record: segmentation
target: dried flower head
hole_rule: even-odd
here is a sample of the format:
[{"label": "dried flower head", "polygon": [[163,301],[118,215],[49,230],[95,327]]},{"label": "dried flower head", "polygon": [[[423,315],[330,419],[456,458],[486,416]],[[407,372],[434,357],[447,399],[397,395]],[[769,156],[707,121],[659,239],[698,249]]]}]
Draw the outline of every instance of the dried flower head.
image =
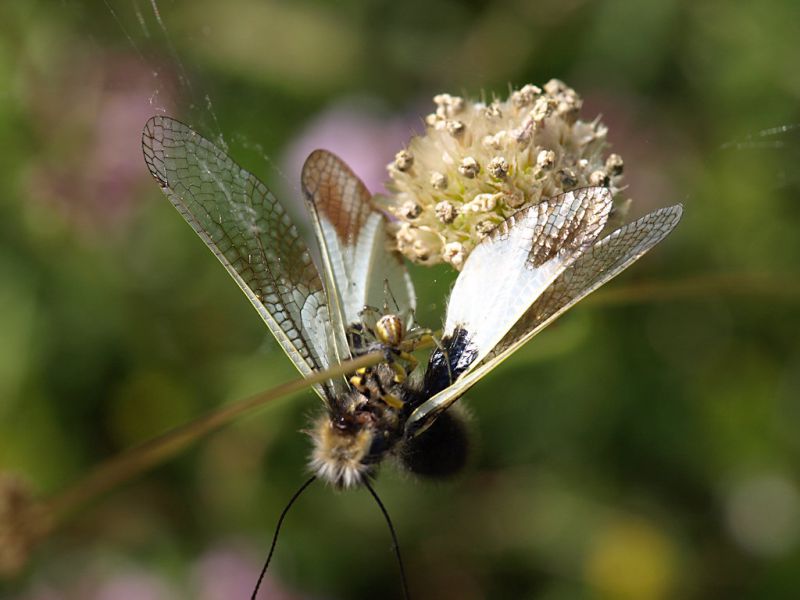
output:
[{"label": "dried flower head", "polygon": [[505,101],[473,102],[446,93],[435,96],[436,111],[426,117],[426,134],[413,139],[389,166],[391,195],[382,199],[386,207],[397,219],[393,225],[397,248],[414,262],[432,264],[444,261],[459,269],[474,246],[497,224],[521,207],[579,187],[605,185],[616,195],[620,190],[623,161],[618,154],[607,154],[606,128],[598,119],[588,122],[577,119],[583,102],[574,90],[554,78],[542,88],[530,84],[514,92]]}]

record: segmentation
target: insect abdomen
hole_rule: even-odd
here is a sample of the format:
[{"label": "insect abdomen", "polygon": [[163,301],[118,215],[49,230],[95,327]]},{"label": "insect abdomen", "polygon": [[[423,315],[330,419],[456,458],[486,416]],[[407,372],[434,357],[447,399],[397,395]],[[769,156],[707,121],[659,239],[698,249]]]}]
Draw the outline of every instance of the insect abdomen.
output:
[{"label": "insect abdomen", "polygon": [[447,478],[456,474],[465,467],[469,454],[469,437],[466,423],[463,417],[458,412],[451,409],[440,414],[433,422],[430,427],[418,435],[404,442],[399,451],[399,455],[404,466],[410,471],[420,476],[432,478]]}]

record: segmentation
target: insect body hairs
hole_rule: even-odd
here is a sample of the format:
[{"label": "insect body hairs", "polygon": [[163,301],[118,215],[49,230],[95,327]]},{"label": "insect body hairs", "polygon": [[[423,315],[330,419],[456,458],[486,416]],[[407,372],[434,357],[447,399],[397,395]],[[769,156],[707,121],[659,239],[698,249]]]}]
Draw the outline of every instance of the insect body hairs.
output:
[{"label": "insect body hairs", "polygon": [[[166,196],[235,280],[299,372],[307,378],[349,358],[380,349],[384,359],[372,367],[313,386],[326,410],[310,431],[314,446],[310,465],[315,477],[340,488],[366,486],[387,516],[369,483],[379,464],[392,455],[418,475],[443,477],[457,472],[465,463],[468,448],[465,422],[451,408],[477,382],[576,303],[629,267],[668,235],[682,217],[681,205],[658,209],[601,237],[612,207],[612,191],[602,187],[579,188],[521,208],[486,234],[467,257],[447,300],[442,339],[431,354],[424,376],[419,377],[413,352],[426,335],[402,319],[415,313],[416,301],[412,282],[401,257],[393,250],[383,214],[374,207],[369,190],[339,158],[324,150],[313,151],[303,167],[301,179],[324,269],[316,268],[311,252],[284,207],[261,181],[234,162],[225,152],[182,123],[159,114],[146,123],[141,141],[146,164]],[[289,507],[314,479],[309,479],[282,513],[279,527]],[[361,309],[383,303],[368,320]],[[379,281],[371,273],[380,267]]]},{"label": "insect body hairs", "polygon": [[404,468],[416,475],[430,479],[448,479],[460,473],[465,467],[469,459],[471,446],[467,421],[463,410],[459,410],[460,404],[441,414],[427,429],[405,441],[398,447],[398,455]]},{"label": "insect body hairs", "polygon": [[399,459],[400,464],[413,473],[424,477],[446,478],[459,472],[467,462],[469,449],[467,424],[461,410],[456,407],[443,411],[423,430],[408,435],[406,424],[413,411],[433,394],[420,376],[398,380],[395,368],[390,362],[384,361],[351,377],[352,390],[342,395],[318,418],[309,431],[313,447],[310,463],[310,469],[323,480],[340,489],[359,486],[376,473],[378,466],[386,458],[391,456]]}]

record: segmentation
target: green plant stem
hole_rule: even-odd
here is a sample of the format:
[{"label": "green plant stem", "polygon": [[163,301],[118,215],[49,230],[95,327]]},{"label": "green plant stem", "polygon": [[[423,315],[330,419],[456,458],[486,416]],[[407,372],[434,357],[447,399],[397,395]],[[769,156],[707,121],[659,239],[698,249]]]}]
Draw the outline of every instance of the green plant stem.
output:
[{"label": "green plant stem", "polygon": [[342,363],[332,368],[304,378],[293,380],[261,393],[225,406],[146,441],[102,462],[83,477],[48,500],[45,505],[51,517],[51,529],[56,527],[84,505],[174,456],[204,436],[230,423],[238,417],[255,410],[276,399],[293,394],[311,386],[354,371],[359,368],[371,366],[383,360],[383,352],[377,351]]},{"label": "green plant stem", "polygon": [[[384,358],[381,352],[374,352],[305,378],[293,380],[251,397],[228,405],[171,430],[123,452],[98,465],[84,477],[52,497],[46,503],[53,528],[84,505],[174,456],[202,437],[226,425],[241,416],[281,397],[291,395],[311,386],[360,368],[376,364]],[[800,286],[791,283],[791,279],[747,273],[697,276],[672,282],[646,281],[597,292],[590,296],[589,304],[612,305],[691,297],[737,294],[766,294],[793,298],[800,295]]]}]

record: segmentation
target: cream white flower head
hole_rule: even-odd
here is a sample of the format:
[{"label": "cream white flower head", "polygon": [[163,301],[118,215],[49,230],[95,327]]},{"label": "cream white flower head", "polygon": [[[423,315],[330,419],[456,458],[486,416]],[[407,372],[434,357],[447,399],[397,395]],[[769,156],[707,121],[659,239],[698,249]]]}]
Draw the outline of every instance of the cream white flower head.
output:
[{"label": "cream white flower head", "polygon": [[407,148],[399,152],[388,168],[391,180],[387,186],[392,193],[381,200],[386,209],[398,219],[392,225],[398,249],[416,263],[433,264],[444,261],[459,269],[474,246],[496,225],[522,207],[579,187],[607,186],[615,196],[620,191],[623,162],[618,154],[607,155],[606,128],[598,119],[588,122],[578,120],[582,101],[576,92],[560,81],[553,79],[542,88],[530,84],[512,93],[506,101],[475,102],[447,94],[435,96],[436,111],[426,117],[426,133],[411,140]]}]

